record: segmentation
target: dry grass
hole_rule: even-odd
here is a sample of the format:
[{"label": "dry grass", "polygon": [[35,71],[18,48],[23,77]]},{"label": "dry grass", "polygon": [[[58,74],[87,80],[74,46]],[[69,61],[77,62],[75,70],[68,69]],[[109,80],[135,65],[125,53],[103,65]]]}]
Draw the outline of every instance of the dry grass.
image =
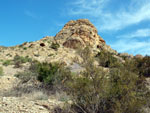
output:
[{"label": "dry grass", "polygon": [[34,91],[30,92],[32,93],[23,94],[22,97],[28,98],[30,100],[48,100],[49,96],[44,92],[42,91],[36,90]]}]

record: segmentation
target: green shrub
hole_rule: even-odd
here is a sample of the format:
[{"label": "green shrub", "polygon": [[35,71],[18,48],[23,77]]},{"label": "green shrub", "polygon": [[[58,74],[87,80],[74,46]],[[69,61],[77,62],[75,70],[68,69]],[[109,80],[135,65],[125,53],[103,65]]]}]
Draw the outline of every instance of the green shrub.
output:
[{"label": "green shrub", "polygon": [[56,50],[61,46],[57,43],[52,43],[51,46],[51,48]]},{"label": "green shrub", "polygon": [[[111,106],[114,111],[112,112],[123,113],[143,113],[143,111],[141,111],[145,104],[148,103],[147,97],[148,98],[146,93],[148,90],[143,84],[139,84],[138,81],[140,80],[138,75],[125,69],[126,68],[119,69],[112,69],[110,72],[110,87],[109,96],[108,96],[111,100],[112,105]],[[141,86],[143,87],[138,87]]]},{"label": "green shrub", "polygon": [[65,68],[64,66],[57,63],[41,63],[37,61],[36,61],[32,62],[32,63],[30,67],[30,70],[35,73],[37,73],[38,76],[37,77],[38,80],[44,83],[51,85],[58,84],[56,83],[60,84],[61,82],[62,81],[71,75],[70,73],[71,73],[69,69]]},{"label": "green shrub", "polygon": [[3,62],[2,58],[1,60],[0,58],[0,62]]},{"label": "green shrub", "polygon": [[96,55],[96,56],[98,59],[100,65],[104,67],[110,67],[110,68],[114,67],[118,67],[122,66],[122,65],[117,58],[116,58],[110,53],[106,51],[103,50]]},{"label": "green shrub", "polygon": [[11,57],[12,57],[12,55],[8,53],[8,54],[5,55]]},{"label": "green shrub", "polygon": [[14,62],[18,62],[18,61],[22,63],[31,62],[33,60],[27,56],[25,57],[17,55],[16,55],[13,60]]},{"label": "green shrub", "polygon": [[126,59],[124,64],[123,65],[125,68],[127,70],[134,73],[139,74],[139,71],[137,67],[138,63],[136,59]]},{"label": "green shrub", "polygon": [[23,47],[23,50],[27,50],[27,47]]},{"label": "green shrub", "polygon": [[39,74],[38,79],[39,80],[45,83],[52,84],[53,84],[55,78],[55,74],[56,74],[59,68],[59,65],[58,64],[54,64],[42,63],[43,64],[39,64],[38,71]]},{"label": "green shrub", "polygon": [[7,60],[3,62],[4,67],[5,66],[12,65],[12,63],[13,65],[12,60]]},{"label": "green shrub", "polygon": [[146,56],[142,58],[140,58],[126,59],[124,65],[126,68],[127,69],[130,71],[131,71],[138,74],[138,75],[146,77],[150,77],[150,56]]},{"label": "green shrub", "polygon": [[137,63],[137,69],[139,70],[139,74],[146,77],[150,77],[150,56],[145,56],[144,58],[140,59],[136,59]]},{"label": "green shrub", "polygon": [[15,67],[18,68],[22,66],[20,65],[27,62],[31,62],[33,60],[27,56],[25,57],[17,55],[16,55],[13,60]]},{"label": "green shrub", "polygon": [[3,74],[3,69],[4,68],[0,67],[0,76],[4,75]]}]

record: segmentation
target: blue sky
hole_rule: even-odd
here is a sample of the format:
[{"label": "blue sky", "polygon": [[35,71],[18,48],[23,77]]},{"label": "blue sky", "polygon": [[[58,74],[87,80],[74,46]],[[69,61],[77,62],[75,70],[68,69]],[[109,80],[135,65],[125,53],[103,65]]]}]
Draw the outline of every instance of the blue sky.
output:
[{"label": "blue sky", "polygon": [[150,0],[0,0],[0,45],[7,46],[11,46],[22,43],[26,41],[33,41],[38,40],[46,36],[55,36],[55,34],[61,30],[65,23],[66,23],[70,20],[74,20],[82,18],[86,18],[90,20],[94,24],[98,30],[99,34],[106,42],[106,43],[119,52],[127,52],[131,54],[141,54],[146,55],[146,54],[150,55]]}]

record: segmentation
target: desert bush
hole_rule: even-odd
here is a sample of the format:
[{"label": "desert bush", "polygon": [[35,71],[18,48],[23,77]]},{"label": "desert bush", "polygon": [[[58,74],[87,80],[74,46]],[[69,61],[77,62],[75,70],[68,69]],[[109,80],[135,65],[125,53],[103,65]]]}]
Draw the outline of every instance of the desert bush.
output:
[{"label": "desert bush", "polygon": [[61,46],[57,43],[52,43],[51,46],[51,48],[56,50]]},{"label": "desert bush", "polygon": [[127,70],[124,68],[120,68],[118,69],[112,69],[110,72],[110,85],[109,98],[110,98],[112,103],[111,107],[112,107],[114,113],[143,113],[143,111],[141,111],[144,105],[148,102],[147,100],[146,93],[148,90],[145,86],[144,84],[139,84],[138,81],[140,81],[139,76],[136,74]]},{"label": "desert bush", "polygon": [[40,80],[42,82],[49,84],[53,84],[55,78],[55,74],[56,74],[59,68],[59,65],[57,64],[53,64],[49,63],[51,64],[45,63],[41,63],[40,65],[39,63],[38,70],[39,75],[38,76],[38,80]]},{"label": "desert bush", "polygon": [[27,56],[25,57],[17,55],[16,55],[13,60],[14,62],[18,62],[18,61],[22,63],[31,62],[33,60]]},{"label": "desert bush", "polygon": [[36,61],[32,62],[32,63],[30,67],[30,70],[35,73],[37,73],[38,76],[37,77],[38,80],[46,84],[52,85],[56,84],[60,84],[63,80],[67,79],[71,74],[70,70],[62,65],[58,63],[41,63],[37,61]]},{"label": "desert bush", "polygon": [[106,103],[105,97],[107,94],[108,93],[107,90],[103,90],[109,88],[107,87],[108,82],[106,78],[98,75],[100,75],[100,74],[104,75],[100,69],[97,69],[97,73],[96,71],[94,76],[94,73],[91,77],[88,72],[85,72],[81,75],[84,77],[75,78],[71,81],[66,82],[68,89],[67,91],[69,91],[68,94],[71,94],[72,99],[74,108],[78,112],[94,113],[98,113],[99,111],[103,111],[103,108],[107,107],[106,104],[99,104],[105,102]]},{"label": "desert bush", "polygon": [[134,73],[139,74],[139,71],[137,67],[138,63],[136,59],[127,59],[126,58],[125,63],[123,63],[124,68],[129,71]]},{"label": "desert bush", "polygon": [[0,58],[0,62],[3,62],[2,58],[1,60]]},{"label": "desert bush", "polygon": [[31,62],[33,60],[27,56],[25,57],[17,55],[16,55],[13,60],[15,67],[18,68],[22,66],[20,65],[27,62]]},{"label": "desert bush", "polygon": [[11,57],[12,57],[12,55],[8,53],[8,54],[5,55]]},{"label": "desert bush", "polygon": [[23,50],[27,50],[27,47],[23,47]]},{"label": "desert bush", "polygon": [[[70,70],[65,68],[64,66],[57,63],[41,63],[37,61],[32,61],[30,66],[29,69],[28,69],[23,72],[21,72],[15,75],[16,77],[20,79],[20,81],[16,88],[12,91],[13,94],[11,95],[20,96],[27,94],[32,94],[33,96],[34,97],[37,99],[47,99],[47,95],[54,93],[59,87],[62,91],[64,87],[63,86],[63,81],[64,83],[66,79],[67,81],[67,77],[70,73]],[[36,95],[36,91],[37,92],[41,91],[40,92],[42,93]],[[35,91],[35,95],[34,95],[33,91],[34,93]],[[44,96],[45,94],[45,98]]]},{"label": "desert bush", "polygon": [[122,66],[122,65],[117,58],[114,57],[111,53],[104,50],[101,50],[96,56],[98,59],[100,66],[112,68],[113,67],[118,67]]},{"label": "desert bush", "polygon": [[124,65],[126,68],[127,69],[130,71],[131,71],[138,74],[139,76],[148,77],[150,76],[150,56],[146,56],[142,58],[140,58],[126,59]]},{"label": "desert bush", "polygon": [[3,62],[3,65],[6,66],[13,64],[12,60],[7,60]]},{"label": "desert bush", "polygon": [[4,68],[0,67],[0,76],[4,75],[3,74],[3,69]]},{"label": "desert bush", "polygon": [[84,64],[85,71],[81,73],[81,76],[72,77],[72,78],[67,80],[65,84],[68,94],[70,94],[71,98],[73,102],[72,108],[75,112],[80,113],[139,113],[143,113],[142,108],[146,105],[149,100],[147,99],[149,95],[148,91],[143,83],[142,86],[138,81],[140,80],[139,79],[138,75],[132,72],[131,72],[124,67],[123,66],[116,68],[110,68],[110,72],[105,72],[102,67],[97,67],[93,65],[94,58],[90,57],[93,55],[89,55],[90,53],[90,49],[89,51],[87,47],[81,54],[83,59],[85,59]]},{"label": "desert bush", "polygon": [[14,96],[18,97],[23,96],[27,97],[31,99],[44,99],[47,95],[45,94],[50,91],[49,90],[47,91],[48,90],[44,88],[46,87],[43,87],[41,83],[37,80],[37,75],[38,77],[37,73],[33,73],[33,72],[29,70],[26,70],[22,72],[17,72],[19,73],[15,74],[15,78],[16,77],[20,80],[16,83],[18,84],[9,92],[10,91],[6,92],[5,96]]},{"label": "desert bush", "polygon": [[150,77],[150,56],[145,56],[145,57],[141,59],[139,58],[140,59],[137,58],[136,60],[138,64],[137,65],[137,69],[139,70],[139,74],[146,77]]}]

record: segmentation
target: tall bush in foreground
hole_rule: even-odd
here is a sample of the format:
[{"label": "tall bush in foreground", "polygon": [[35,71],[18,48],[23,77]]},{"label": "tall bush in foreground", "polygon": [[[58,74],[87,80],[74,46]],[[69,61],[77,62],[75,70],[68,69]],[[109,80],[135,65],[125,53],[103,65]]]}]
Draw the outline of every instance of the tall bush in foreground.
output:
[{"label": "tall bush in foreground", "polygon": [[109,97],[113,103],[111,107],[112,107],[114,113],[143,113],[142,109],[144,105],[148,102],[147,99],[147,94],[146,94],[148,90],[143,83],[139,84],[138,81],[140,80],[138,75],[129,71],[124,68],[120,68],[118,69],[112,69],[110,72],[110,86]]},{"label": "tall bush in foreground", "polygon": [[145,86],[138,83],[139,79],[137,75],[136,74],[129,71],[124,67],[113,68],[108,72],[104,71],[102,67],[96,67],[93,63],[94,59],[93,59],[91,54],[89,48],[85,48],[80,54],[84,61],[83,65],[85,69],[85,71],[81,73],[81,75],[73,78],[67,81],[66,84],[68,95],[69,93],[72,98],[73,104],[72,109],[73,107],[74,112],[81,113],[143,113],[142,108],[146,105],[148,101],[149,95],[148,91]]}]

